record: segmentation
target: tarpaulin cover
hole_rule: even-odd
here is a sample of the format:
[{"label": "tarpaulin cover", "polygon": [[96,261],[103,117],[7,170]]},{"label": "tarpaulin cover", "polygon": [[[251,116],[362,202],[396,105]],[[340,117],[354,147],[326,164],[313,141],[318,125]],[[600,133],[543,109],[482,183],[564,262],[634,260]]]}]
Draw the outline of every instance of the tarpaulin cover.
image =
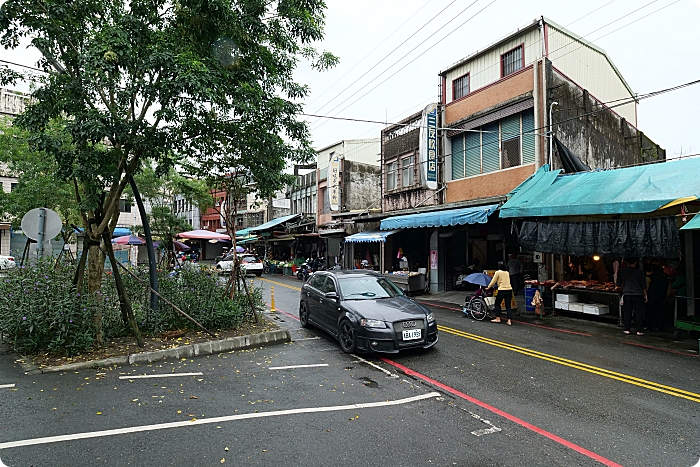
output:
[{"label": "tarpaulin cover", "polygon": [[383,231],[375,230],[371,230],[359,233],[345,237],[345,242],[355,243],[374,242],[385,242],[387,237],[399,231],[400,230],[387,230]]},{"label": "tarpaulin cover", "polygon": [[526,249],[548,253],[581,256],[590,256],[594,254],[610,256],[675,258],[679,257],[680,243],[675,217],[668,217],[582,222],[566,222],[547,220],[524,220],[519,233],[519,244]]},{"label": "tarpaulin cover", "polygon": [[390,217],[381,221],[380,226],[380,230],[427,227],[438,227],[482,223],[486,223],[490,214],[491,214],[498,208],[498,204],[483,206],[479,206],[464,208],[405,215]]},{"label": "tarpaulin cover", "polygon": [[555,137],[553,137],[559,157],[562,163],[565,173],[574,173],[592,170],[576,156],[562,143]]},{"label": "tarpaulin cover", "polygon": [[513,191],[510,198],[500,209],[499,216],[503,218],[512,217],[533,217],[649,213],[666,206],[699,199],[700,191],[700,158],[692,158],[612,170],[561,175],[556,171],[549,171],[546,165]]},{"label": "tarpaulin cover", "polygon": [[301,216],[301,214],[294,214],[274,219],[258,226],[249,229],[249,233],[258,232],[266,230],[279,225],[288,221],[292,220]]}]

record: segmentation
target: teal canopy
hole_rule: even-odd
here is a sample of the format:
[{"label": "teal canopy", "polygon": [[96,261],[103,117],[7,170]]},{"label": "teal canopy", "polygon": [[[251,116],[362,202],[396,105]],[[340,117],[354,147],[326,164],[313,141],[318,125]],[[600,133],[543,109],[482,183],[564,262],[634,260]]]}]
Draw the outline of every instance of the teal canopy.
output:
[{"label": "teal canopy", "polygon": [[700,230],[700,213],[694,216],[689,222],[682,227],[681,226],[681,230]]},{"label": "teal canopy", "polygon": [[490,214],[491,214],[498,208],[499,204],[492,204],[492,205],[463,208],[404,215],[398,216],[390,217],[381,221],[380,226],[380,230],[428,227],[439,227],[481,223],[486,223]]},{"label": "teal canopy", "polygon": [[557,171],[549,171],[548,165],[544,166],[509,194],[510,198],[500,209],[500,218],[626,214],[647,213],[686,202],[696,201],[700,193],[700,157],[690,159],[674,160],[653,164],[604,171],[586,172],[564,175]]},{"label": "teal canopy", "polygon": [[367,230],[369,231],[362,232],[352,235],[345,237],[345,242],[354,243],[379,242],[385,242],[387,237],[399,231],[400,230],[389,230],[385,231],[373,230]]}]

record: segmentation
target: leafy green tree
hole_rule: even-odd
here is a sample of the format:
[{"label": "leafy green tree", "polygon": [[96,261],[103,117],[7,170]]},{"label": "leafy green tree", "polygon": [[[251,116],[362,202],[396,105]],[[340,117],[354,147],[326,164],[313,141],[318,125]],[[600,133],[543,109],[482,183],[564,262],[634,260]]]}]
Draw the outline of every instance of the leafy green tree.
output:
[{"label": "leafy green tree", "polygon": [[[313,45],[323,37],[325,2],[319,0],[153,0],[6,0],[0,7],[0,45],[15,49],[23,37],[30,37],[32,45],[43,54],[39,66],[48,72],[32,95],[35,101],[15,123],[33,132],[32,144],[56,160],[60,175],[72,184],[89,243],[88,290],[92,293],[100,290],[105,259],[99,248],[105,233],[117,224],[119,202],[130,175],[136,173],[144,160],[155,161],[161,170],[173,162],[169,155],[174,151],[193,161],[206,161],[231,154],[250,161],[249,168],[263,195],[270,193],[287,161],[303,161],[312,155],[307,124],[297,119],[307,87],[295,82],[293,73],[300,59],[308,59],[318,70],[333,65],[336,58],[328,53],[319,53]],[[51,120],[63,118],[66,132],[58,136],[47,130]],[[102,344],[101,317],[95,316],[96,344]]]},{"label": "leafy green tree", "polygon": [[11,192],[7,193],[0,190],[0,212],[7,216],[14,226],[18,228],[25,213],[37,207],[46,207],[55,211],[60,215],[66,225],[79,222],[77,206],[72,188],[67,181],[58,176],[58,166],[52,157],[46,157],[45,153],[34,150],[30,143],[31,134],[27,131],[12,125],[10,118],[0,118],[0,176],[17,177],[17,184]]}]

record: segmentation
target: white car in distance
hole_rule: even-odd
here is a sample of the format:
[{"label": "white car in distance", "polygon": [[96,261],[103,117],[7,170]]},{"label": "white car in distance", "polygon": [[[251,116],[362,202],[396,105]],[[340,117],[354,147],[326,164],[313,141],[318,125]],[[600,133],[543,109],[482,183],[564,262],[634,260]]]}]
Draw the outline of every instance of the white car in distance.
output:
[{"label": "white car in distance", "polygon": [[10,256],[0,255],[0,270],[9,269],[15,268],[16,266],[15,260],[13,256]]},{"label": "white car in distance", "polygon": [[[243,253],[244,254],[238,254],[240,265],[246,275],[251,274],[261,277],[263,270],[263,263],[255,255]],[[233,254],[229,254],[216,264],[217,271],[224,273],[231,273],[234,262],[234,258]]]}]

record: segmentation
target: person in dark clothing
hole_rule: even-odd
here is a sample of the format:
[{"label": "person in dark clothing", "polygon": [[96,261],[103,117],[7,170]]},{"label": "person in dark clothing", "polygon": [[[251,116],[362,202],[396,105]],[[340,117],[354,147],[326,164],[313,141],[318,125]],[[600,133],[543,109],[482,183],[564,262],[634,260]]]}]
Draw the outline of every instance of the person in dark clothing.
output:
[{"label": "person in dark clothing", "polygon": [[622,300],[623,310],[624,334],[630,334],[631,327],[632,315],[634,312],[636,323],[637,335],[642,337],[644,326],[644,305],[647,300],[646,279],[644,272],[638,268],[636,260],[628,262],[628,267],[621,269],[619,278],[623,293]]},{"label": "person in dark clothing", "polygon": [[666,275],[664,275],[660,266],[653,264],[648,264],[644,267],[647,278],[647,295],[648,299],[646,305],[645,316],[647,323],[648,329],[652,331],[663,331],[664,323],[664,313],[666,305],[666,299],[668,288],[668,280]]}]

